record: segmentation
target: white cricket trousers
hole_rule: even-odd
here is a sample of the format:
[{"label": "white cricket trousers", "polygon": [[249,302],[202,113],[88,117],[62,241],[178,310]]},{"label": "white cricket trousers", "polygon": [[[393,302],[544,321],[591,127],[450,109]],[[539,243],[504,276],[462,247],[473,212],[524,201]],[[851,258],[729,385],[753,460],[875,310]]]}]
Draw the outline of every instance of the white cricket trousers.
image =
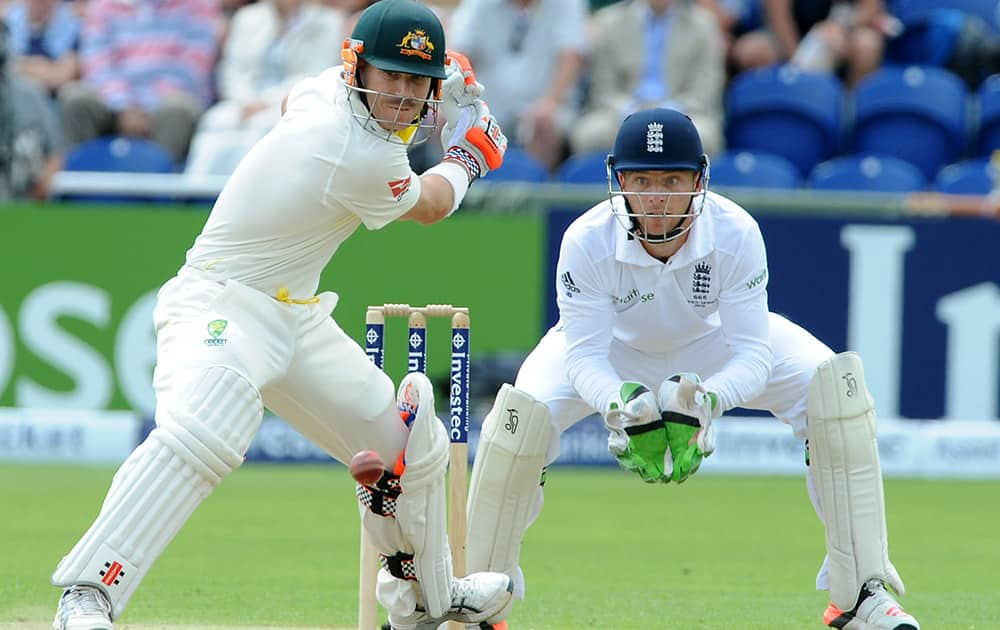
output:
[{"label": "white cricket trousers", "polygon": [[[772,373],[764,391],[756,398],[743,404],[743,408],[766,410],[793,428],[796,436],[805,439],[807,428],[806,416],[808,385],[819,364],[833,355],[833,351],[804,329],[779,315],[771,313],[769,319],[773,361]],[[565,354],[565,334],[554,327],[545,336],[527,358],[518,372],[515,386],[547,405],[550,411],[553,430],[546,459],[547,466],[558,458],[561,434],[573,425],[596,411],[580,398],[566,375]],[[678,372],[695,372],[704,379],[719,371],[732,356],[721,330],[688,346],[681,351],[668,354],[645,353],[614,340],[610,350],[610,361],[623,379],[643,383],[655,392],[663,380]],[[807,485],[813,508],[823,520],[811,474],[807,469]],[[539,488],[529,524],[539,518],[544,502],[543,491]],[[816,580],[818,590],[828,588],[827,562],[825,558]],[[523,598],[525,590],[524,577],[520,569],[515,577],[515,595]]]},{"label": "white cricket trousers", "polygon": [[[777,314],[770,313],[770,336],[774,357],[771,377],[761,395],[741,406],[745,408],[767,410],[794,429],[796,435],[804,439],[806,432],[806,400],[808,385],[818,365],[834,353],[804,329]],[[515,385],[548,406],[554,428],[546,463],[551,464],[559,456],[559,436],[574,424],[597,411],[584,402],[571,384],[566,374],[564,333],[554,327],[545,335],[520,368]],[[663,380],[678,372],[694,372],[704,379],[719,371],[732,356],[721,330],[686,347],[681,351],[665,354],[641,352],[616,340],[611,343],[610,362],[623,379],[642,383],[655,392]]]},{"label": "white cricket trousers", "polygon": [[337,460],[347,463],[357,451],[368,449],[378,452],[388,462],[394,461],[405,447],[408,434],[396,411],[394,388],[390,378],[370,361],[361,347],[344,333],[331,316],[339,296],[329,292],[322,293],[315,304],[289,304],[234,280],[218,281],[200,271],[185,267],[160,290],[154,316],[157,335],[158,362],[153,376],[158,408],[169,407],[171,399],[191,376],[213,366],[224,366],[243,376],[261,395],[264,405]]},{"label": "white cricket trousers", "polygon": [[117,619],[148,570],[194,511],[226,475],[239,466],[259,426],[266,405],[329,454],[345,463],[360,449],[375,450],[392,463],[406,444],[408,431],[397,413],[391,380],[370,362],[361,348],[343,333],[330,316],[338,297],[328,292],[307,304],[286,303],[236,281],[216,281],[204,273],[185,268],[161,288],[154,313],[157,336],[158,363],[153,378],[157,398],[156,427],[118,469],[97,519],[54,571],[53,585],[91,584],[105,590]]}]

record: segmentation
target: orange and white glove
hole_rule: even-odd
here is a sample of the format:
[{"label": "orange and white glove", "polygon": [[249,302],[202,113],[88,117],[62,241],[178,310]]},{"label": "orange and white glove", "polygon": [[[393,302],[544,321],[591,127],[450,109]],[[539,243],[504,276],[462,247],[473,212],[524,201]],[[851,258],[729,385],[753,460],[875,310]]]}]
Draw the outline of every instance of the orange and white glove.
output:
[{"label": "orange and white glove", "polygon": [[481,99],[485,89],[483,85],[477,81],[471,64],[467,57],[453,50],[447,50],[445,67],[446,79],[441,83],[440,94],[442,102],[442,113],[446,120],[453,120],[453,115],[458,113],[456,108],[473,104],[477,100]]},{"label": "orange and white glove", "polygon": [[444,160],[458,162],[466,168],[470,177],[470,182],[501,166],[508,142],[497,120],[491,115],[485,101],[477,100],[469,105],[458,107],[457,116],[447,122],[442,130],[442,146],[445,151]]}]

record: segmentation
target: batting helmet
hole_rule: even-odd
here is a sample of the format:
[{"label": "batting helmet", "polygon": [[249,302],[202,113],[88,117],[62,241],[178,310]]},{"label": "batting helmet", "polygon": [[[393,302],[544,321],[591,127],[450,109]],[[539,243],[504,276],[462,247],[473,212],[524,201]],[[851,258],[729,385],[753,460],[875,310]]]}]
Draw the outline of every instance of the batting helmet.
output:
[{"label": "batting helmet", "polygon": [[691,119],[685,114],[676,110],[664,108],[655,108],[635,112],[626,117],[619,129],[609,161],[614,171],[651,170],[684,170],[701,171],[708,166],[708,157],[704,152],[700,136]]},{"label": "batting helmet", "polygon": [[353,46],[359,58],[380,69],[390,72],[399,72],[442,79],[446,78],[445,68],[446,50],[444,30],[438,18],[428,7],[413,0],[380,0],[367,8],[360,17],[345,47]]},{"label": "batting helmet", "polygon": [[[630,234],[649,243],[660,243],[672,240],[686,233],[703,208],[709,182],[709,158],[704,152],[700,136],[691,119],[681,111],[665,108],[654,108],[631,113],[621,124],[611,153],[607,159],[607,173],[611,210]],[[644,192],[624,191],[617,187],[621,184],[620,173],[628,171],[673,171],[677,170],[697,172],[697,189],[689,192]],[[679,220],[675,227],[663,234],[646,234],[638,220],[646,215],[646,199],[653,197],[666,198],[685,195],[689,200],[686,213],[672,214]]]},{"label": "batting helmet", "polygon": [[[446,52],[444,31],[436,15],[427,7],[413,0],[380,0],[367,8],[359,18],[351,36],[346,39],[342,51],[342,76],[348,89],[359,94],[368,111],[351,111],[365,129],[383,137],[388,141],[406,144],[415,144],[425,141],[435,125],[441,83],[447,76],[445,70]],[[431,77],[432,85],[426,97],[415,99],[424,102],[420,114],[414,121],[401,121],[394,118],[377,118],[372,108],[379,98],[393,95],[365,87],[358,70],[359,59],[385,72],[396,72]],[[400,121],[408,125],[405,131],[391,131]]]}]

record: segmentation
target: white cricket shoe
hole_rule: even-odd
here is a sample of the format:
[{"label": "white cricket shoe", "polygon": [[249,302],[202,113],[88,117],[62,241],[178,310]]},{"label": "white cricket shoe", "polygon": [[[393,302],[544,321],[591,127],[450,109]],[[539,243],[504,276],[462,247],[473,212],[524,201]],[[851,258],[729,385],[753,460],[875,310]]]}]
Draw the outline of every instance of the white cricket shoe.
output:
[{"label": "white cricket shoe", "polygon": [[53,630],[113,630],[113,624],[111,618],[111,605],[106,595],[98,587],[83,585],[74,585],[65,590],[60,600],[53,623]]},{"label": "white cricket shoe", "polygon": [[865,583],[862,587],[857,604],[853,610],[844,612],[831,602],[824,615],[824,621],[829,627],[847,630],[919,630],[920,626],[916,619],[905,611],[887,590],[881,580],[873,579]]},{"label": "white cricket shoe", "polygon": [[403,618],[394,618],[390,615],[389,624],[393,630],[436,630],[443,622],[454,621],[464,624],[478,624],[497,614],[511,601],[513,594],[513,580],[507,575],[491,572],[478,572],[462,578],[451,578],[451,607],[441,618],[433,618],[419,607],[413,614]]}]

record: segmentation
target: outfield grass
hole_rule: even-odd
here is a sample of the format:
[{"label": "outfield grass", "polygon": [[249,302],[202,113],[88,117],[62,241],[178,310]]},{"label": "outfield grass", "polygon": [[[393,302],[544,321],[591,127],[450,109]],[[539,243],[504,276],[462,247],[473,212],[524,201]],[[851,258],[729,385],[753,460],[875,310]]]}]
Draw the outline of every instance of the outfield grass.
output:
[{"label": "outfield grass", "polygon": [[[827,599],[811,587],[822,555],[822,527],[813,515],[802,479],[697,477],[683,486],[647,486],[617,469],[587,470],[557,467],[549,472],[545,512],[525,541],[521,560],[529,579],[529,599],[516,608],[509,621],[512,629],[651,628],[670,630],[798,630],[823,627],[820,619]],[[121,628],[298,627],[347,628],[355,624],[357,599],[358,520],[352,482],[342,466],[269,466],[257,464],[239,470],[201,507],[149,573],[120,622]],[[920,618],[924,630],[1000,630],[1000,545],[997,537],[1000,509],[998,483],[888,480],[886,486],[892,555],[911,592],[902,603]],[[5,578],[0,581],[0,628],[41,629],[50,621],[58,591],[47,584],[53,567],[93,520],[113,473],[110,469],[0,465],[0,541]]]}]

